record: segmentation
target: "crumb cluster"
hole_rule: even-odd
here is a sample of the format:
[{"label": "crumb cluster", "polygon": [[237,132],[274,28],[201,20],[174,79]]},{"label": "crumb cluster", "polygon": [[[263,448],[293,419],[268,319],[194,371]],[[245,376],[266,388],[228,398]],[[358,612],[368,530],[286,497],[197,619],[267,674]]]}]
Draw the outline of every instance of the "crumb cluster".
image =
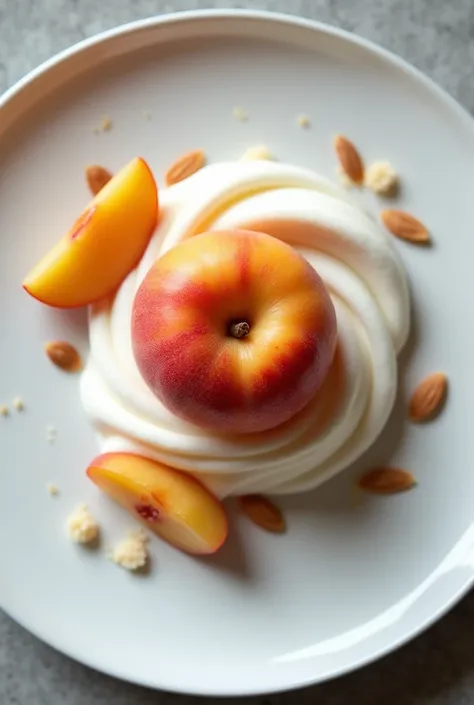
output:
[{"label": "crumb cluster", "polygon": [[68,534],[71,540],[76,543],[82,544],[86,544],[96,541],[99,535],[99,526],[88,510],[86,504],[80,504],[70,516],[67,522]]},{"label": "crumb cluster", "polygon": [[367,168],[365,176],[365,185],[370,189],[379,195],[384,196],[394,195],[396,193],[398,186],[398,176],[392,165],[387,161],[375,161]]},{"label": "crumb cluster", "polygon": [[110,559],[118,565],[132,572],[144,568],[148,561],[148,554],[147,545],[149,540],[146,534],[142,529],[131,534],[114,548],[110,555]]},{"label": "crumb cluster", "polygon": [[240,161],[250,161],[267,160],[271,160],[272,156],[268,148],[265,144],[260,144],[249,147],[240,157]]}]

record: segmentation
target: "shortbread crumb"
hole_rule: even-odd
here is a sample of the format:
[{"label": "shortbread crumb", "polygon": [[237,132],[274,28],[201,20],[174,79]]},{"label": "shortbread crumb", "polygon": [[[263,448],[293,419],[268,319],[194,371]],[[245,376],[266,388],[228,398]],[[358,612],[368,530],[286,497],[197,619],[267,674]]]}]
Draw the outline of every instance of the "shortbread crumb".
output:
[{"label": "shortbread crumb", "polygon": [[392,166],[388,161],[376,161],[367,168],[365,176],[365,185],[370,189],[379,195],[384,196],[390,196],[395,194],[398,188],[399,183],[399,179],[398,175]]},{"label": "shortbread crumb", "polygon": [[0,416],[5,417],[6,417],[9,415],[9,411],[7,406],[5,405],[0,405]]},{"label": "shortbread crumb", "polygon": [[311,123],[310,119],[307,115],[303,114],[299,115],[298,114],[296,121],[299,127],[306,129],[310,127]]},{"label": "shortbread crumb", "polygon": [[110,558],[113,562],[129,571],[135,571],[145,567],[148,561],[148,555],[147,544],[149,539],[143,529],[130,534],[128,537],[117,545],[110,554]]},{"label": "shortbread crumb", "polygon": [[25,407],[24,403],[21,397],[17,396],[12,400],[12,404],[15,409],[19,412],[23,411]]},{"label": "shortbread crumb", "polygon": [[103,132],[107,132],[111,130],[113,126],[113,122],[112,121],[107,115],[104,115],[101,120],[101,128]]},{"label": "shortbread crumb", "polygon": [[68,533],[69,537],[73,542],[81,544],[87,544],[93,542],[98,538],[99,532],[99,526],[88,510],[86,504],[80,504],[70,516],[67,522]]},{"label": "shortbread crumb", "polygon": [[59,489],[56,485],[52,483],[47,483],[46,488],[49,493],[52,497],[58,496],[59,494]]},{"label": "shortbread crumb", "polygon": [[272,156],[268,149],[267,145],[261,144],[249,147],[241,156],[240,161],[250,161],[267,160],[271,160]]},{"label": "shortbread crumb", "polygon": [[234,108],[233,113],[235,119],[241,122],[244,122],[248,120],[248,114],[244,108],[240,106],[238,106]]}]

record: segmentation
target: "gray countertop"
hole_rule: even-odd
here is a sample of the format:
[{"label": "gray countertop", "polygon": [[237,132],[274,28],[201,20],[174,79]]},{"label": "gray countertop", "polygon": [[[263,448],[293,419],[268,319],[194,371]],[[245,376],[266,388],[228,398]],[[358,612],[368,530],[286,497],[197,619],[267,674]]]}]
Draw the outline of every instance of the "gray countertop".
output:
[{"label": "gray countertop", "polygon": [[[371,39],[399,54],[432,77],[473,113],[474,109],[474,0],[243,0],[101,0],[0,0],[0,92],[42,61],[71,44],[112,26],[158,13],[197,8],[249,8],[288,12],[337,25]],[[474,620],[474,597],[472,593],[444,619],[415,641],[377,663],[337,681],[296,693],[247,700],[260,705],[314,704],[401,705],[417,704],[444,705],[474,705],[474,642],[471,631]],[[41,643],[0,613],[0,705],[140,705],[192,702],[194,698],[157,693],[116,681],[71,661]]]}]

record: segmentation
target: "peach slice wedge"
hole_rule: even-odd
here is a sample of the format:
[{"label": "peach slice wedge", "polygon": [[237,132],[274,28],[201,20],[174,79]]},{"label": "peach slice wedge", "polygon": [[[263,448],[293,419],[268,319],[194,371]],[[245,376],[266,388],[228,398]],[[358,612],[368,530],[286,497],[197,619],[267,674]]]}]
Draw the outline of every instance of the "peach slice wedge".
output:
[{"label": "peach slice wedge", "polygon": [[88,476],[96,485],[119,504],[128,510],[132,515],[149,529],[174,546],[190,554],[201,555],[214,553],[221,547],[227,537],[228,525],[226,513],[221,503],[199,482],[189,475],[138,455],[123,453],[105,453],[95,458],[87,469]]},{"label": "peach slice wedge", "polygon": [[127,275],[138,263],[144,252],[156,225],[158,212],[158,193],[154,178],[146,162],[140,158],[136,158],[119,171],[99,192],[85,209],[69,231],[32,270],[24,280],[23,286],[30,295],[46,304],[61,308],[76,307],[89,304],[110,294],[118,287]]}]

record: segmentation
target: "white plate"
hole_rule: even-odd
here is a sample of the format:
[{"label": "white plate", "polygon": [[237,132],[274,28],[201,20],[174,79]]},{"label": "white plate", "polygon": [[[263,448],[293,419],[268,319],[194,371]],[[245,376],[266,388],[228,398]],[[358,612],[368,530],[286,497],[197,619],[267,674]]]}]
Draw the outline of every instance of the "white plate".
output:
[{"label": "white plate", "polygon": [[[0,603],[7,612],[42,639],[76,659],[124,679],[176,691],[205,694],[245,694],[286,689],[327,679],[375,659],[419,632],[452,605],[469,587],[474,579],[473,470],[474,434],[469,429],[473,392],[473,335],[468,316],[474,296],[472,215],[474,156],[474,133],[472,120],[446,95],[406,64],[364,41],[316,24],[258,13],[213,12],[154,19],[109,32],[69,50],[31,74],[2,99],[0,117],[0,403],[21,394],[27,409],[0,421],[1,464],[0,529],[2,552]],[[138,153],[144,156],[158,175],[184,150],[203,145],[211,160],[235,159],[249,146],[264,141],[278,158],[334,175],[331,137],[335,131],[350,135],[367,159],[388,158],[404,177],[400,206],[418,214],[430,227],[436,245],[428,251],[399,243],[413,284],[416,326],[401,374],[401,412],[408,392],[421,376],[438,368],[448,372],[451,383],[450,401],[441,419],[425,427],[411,427],[396,416],[370,455],[314,494],[283,501],[290,529],[283,538],[264,534],[239,517],[225,551],[211,559],[190,559],[154,539],[151,575],[139,578],[122,571],[103,558],[107,545],[122,537],[132,522],[85,479],[84,468],[98,449],[79,402],[78,380],[59,373],[42,354],[44,340],[66,338],[87,351],[85,313],[48,311],[22,292],[19,282],[38,256],[62,234],[88,199],[83,176],[84,165],[95,161],[114,170]],[[420,486],[404,496],[353,503],[353,474],[373,461],[398,463],[413,470]],[[70,544],[63,527],[70,510],[84,500],[105,527],[101,552],[82,550]],[[105,113],[113,119],[113,130],[96,136],[92,129]],[[50,446],[44,436],[49,422],[58,427],[58,441]],[[240,124],[232,115],[237,104],[247,109],[249,120]],[[302,130],[295,122],[301,112],[311,116],[312,129]],[[49,480],[58,484],[62,495],[52,500],[44,487]],[[367,196],[368,205],[375,213],[381,204]]]}]

